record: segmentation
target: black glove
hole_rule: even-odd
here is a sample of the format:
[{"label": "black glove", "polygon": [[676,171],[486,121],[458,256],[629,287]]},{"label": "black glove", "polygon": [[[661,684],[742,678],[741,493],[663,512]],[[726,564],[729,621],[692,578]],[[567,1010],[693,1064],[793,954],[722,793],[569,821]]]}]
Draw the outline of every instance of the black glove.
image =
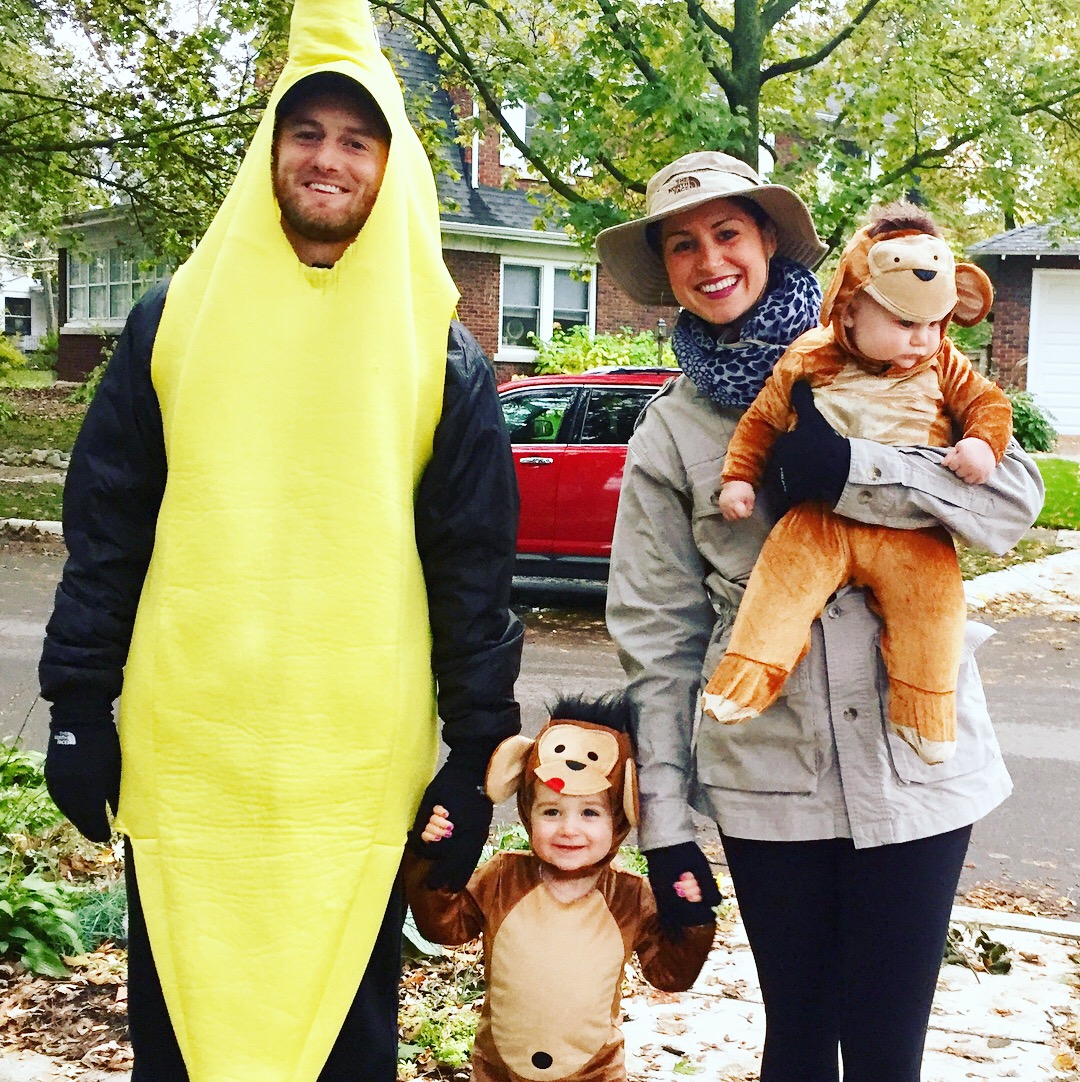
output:
[{"label": "black glove", "polygon": [[[647,861],[650,882],[655,898],[661,927],[669,935],[681,935],[681,927],[708,924],[715,920],[714,908],[723,900],[707,858],[695,842],[689,842],[643,851]],[[674,884],[686,872],[690,872],[697,878],[703,900],[695,903],[682,898],[675,892]]]},{"label": "black glove", "polygon": [[[410,846],[417,855],[434,862],[426,880],[429,889],[448,889],[455,892],[463,890],[476,867],[489,833],[494,807],[484,790],[485,775],[491,749],[467,748],[452,748],[446,762],[426,789],[409,837]],[[453,835],[437,842],[423,842],[421,835],[436,805],[444,806],[453,825]]]},{"label": "black glove", "polygon": [[766,480],[779,496],[781,513],[798,503],[808,501],[823,501],[833,508],[841,496],[849,474],[851,453],[849,441],[837,433],[819,413],[814,403],[812,389],[807,381],[799,380],[792,388],[791,403],[799,418],[794,430],[783,434],[776,440],[766,474]]},{"label": "black glove", "polygon": [[57,807],[88,839],[100,843],[108,843],[112,831],[106,814],[107,803],[115,814],[119,803],[121,768],[121,750],[117,729],[111,720],[104,722],[72,724],[54,721],[50,727],[50,736],[45,764],[45,776],[48,790]]}]

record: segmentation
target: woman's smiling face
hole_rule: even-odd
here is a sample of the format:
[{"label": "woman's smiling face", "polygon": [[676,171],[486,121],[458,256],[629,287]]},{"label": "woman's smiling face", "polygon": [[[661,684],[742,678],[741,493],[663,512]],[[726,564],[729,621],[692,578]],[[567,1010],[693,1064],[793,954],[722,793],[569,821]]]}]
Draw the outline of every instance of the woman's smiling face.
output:
[{"label": "woman's smiling face", "polygon": [[733,323],[747,313],[763,295],[768,279],[769,261],[776,250],[776,238],[770,223],[760,227],[750,212],[732,200],[718,199],[664,219],[661,232],[662,255],[674,295],[679,304],[711,324],[722,325]]}]

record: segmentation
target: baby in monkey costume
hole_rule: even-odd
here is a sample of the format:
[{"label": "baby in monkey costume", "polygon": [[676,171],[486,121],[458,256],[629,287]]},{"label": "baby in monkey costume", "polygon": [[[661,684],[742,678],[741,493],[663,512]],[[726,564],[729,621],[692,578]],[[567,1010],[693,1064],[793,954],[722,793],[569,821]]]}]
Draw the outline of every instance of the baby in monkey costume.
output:
[{"label": "baby in monkey costume", "polygon": [[[749,517],[774,440],[795,425],[797,409],[814,407],[840,435],[899,445],[950,446],[958,429],[963,435],[942,461],[967,483],[983,483],[1001,459],[1011,436],[1011,406],[1000,388],[976,371],[945,334],[950,317],[966,327],[984,319],[993,301],[988,277],[973,264],[956,263],[931,218],[912,204],[898,203],[878,210],[848,244],[822,305],[822,326],[801,336],[788,349],[737,426],[725,458],[719,508],[729,520]],[[835,590],[848,583],[869,588],[882,619],[881,649],[889,680],[889,721],[894,731],[928,763],[943,763],[956,749],[955,691],[967,610],[953,541],[942,527],[905,531],[843,519],[823,503],[802,503],[791,509],[771,531],[750,576],[726,653],[705,688],[702,712],[728,725],[757,716],[777,698],[788,675],[809,648],[809,628]]]},{"label": "baby in monkey costume", "polygon": [[[646,979],[665,992],[689,989],[698,975],[712,944],[715,922],[685,928],[676,940],[661,930],[650,885],[642,876],[613,868],[610,862],[637,819],[636,775],[628,728],[629,708],[624,696],[608,696],[598,701],[560,700],[535,741],[520,735],[503,741],[490,759],[485,790],[495,804],[516,793],[521,818],[533,850],[500,852],[479,867],[462,893],[430,889],[423,884],[430,864],[408,853],[405,866],[406,890],[420,932],[436,942],[460,945],[482,934],[486,993],[471,1060],[474,1082],[516,1082],[523,1079],[559,1082],[624,1082],[626,1075],[620,1019],[621,984],[626,963],[636,951]],[[421,837],[435,843],[452,832],[453,809],[437,807]],[[687,872],[674,888],[691,902],[700,900],[700,884]]]}]

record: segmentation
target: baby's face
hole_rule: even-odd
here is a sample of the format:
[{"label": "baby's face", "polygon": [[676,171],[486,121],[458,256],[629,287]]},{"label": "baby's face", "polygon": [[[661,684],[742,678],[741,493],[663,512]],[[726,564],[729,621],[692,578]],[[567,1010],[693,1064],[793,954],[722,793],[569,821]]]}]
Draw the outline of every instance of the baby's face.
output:
[{"label": "baby's face", "polygon": [[580,796],[560,795],[542,783],[537,785],[530,816],[530,838],[533,851],[544,862],[560,872],[568,874],[582,871],[604,860],[610,852],[614,837],[614,825],[607,792]]},{"label": "baby's face", "polygon": [[859,293],[852,300],[842,318],[850,340],[860,354],[872,361],[889,362],[902,369],[908,369],[937,353],[942,341],[942,321],[922,322],[903,319],[891,312],[865,293]]}]

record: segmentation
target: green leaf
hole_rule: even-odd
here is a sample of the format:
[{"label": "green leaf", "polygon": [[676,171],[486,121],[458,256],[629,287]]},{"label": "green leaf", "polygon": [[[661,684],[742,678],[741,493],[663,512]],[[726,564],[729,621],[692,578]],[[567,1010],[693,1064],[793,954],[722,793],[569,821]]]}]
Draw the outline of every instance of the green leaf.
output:
[{"label": "green leaf", "polygon": [[45,944],[35,939],[28,943],[23,950],[21,961],[28,969],[43,976],[63,977],[68,974],[67,968],[58,954]]}]

